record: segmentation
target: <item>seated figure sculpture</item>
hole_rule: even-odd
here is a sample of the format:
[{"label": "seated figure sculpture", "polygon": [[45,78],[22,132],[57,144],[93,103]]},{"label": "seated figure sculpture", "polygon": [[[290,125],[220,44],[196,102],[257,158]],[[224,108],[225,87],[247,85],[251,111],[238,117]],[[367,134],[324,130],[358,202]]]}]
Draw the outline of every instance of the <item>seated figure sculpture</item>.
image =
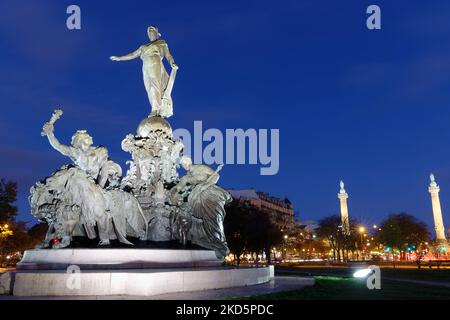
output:
[{"label": "seated figure sculpture", "polygon": [[225,216],[225,205],[232,200],[231,195],[225,190],[216,185],[220,177],[218,173],[221,169],[223,165],[219,165],[215,171],[208,166],[199,164],[193,165],[190,157],[183,156],[180,161],[181,166],[187,171],[186,175],[182,177],[177,185],[171,189],[171,197],[173,202],[181,203],[186,194],[189,194],[187,198],[186,208],[184,211],[192,213],[188,236],[180,235],[181,239],[185,237],[193,243],[203,247],[214,250],[218,258],[222,258],[229,254],[229,251],[224,232],[223,223]]},{"label": "seated figure sculpture", "polygon": [[126,239],[127,235],[146,239],[147,222],[137,201],[132,195],[117,188],[120,183],[121,169],[119,165],[108,159],[108,150],[103,147],[93,147],[92,137],[84,130],[77,131],[72,138],[72,146],[67,146],[60,143],[54,134],[54,123],[62,114],[62,110],[56,110],[50,121],[44,125],[42,135],[47,137],[52,147],[64,155],[70,157],[74,164],[64,166],[51,176],[33,186],[30,191],[30,203],[33,215],[42,220],[46,220],[49,224],[49,228],[46,238],[40,247],[49,247],[53,239],[57,239],[57,243],[53,247],[59,248],[68,246],[72,239],[72,235],[85,235],[91,239],[96,238],[95,226],[98,230],[99,245],[109,245],[111,240],[117,239],[121,242],[129,245],[133,244]]}]

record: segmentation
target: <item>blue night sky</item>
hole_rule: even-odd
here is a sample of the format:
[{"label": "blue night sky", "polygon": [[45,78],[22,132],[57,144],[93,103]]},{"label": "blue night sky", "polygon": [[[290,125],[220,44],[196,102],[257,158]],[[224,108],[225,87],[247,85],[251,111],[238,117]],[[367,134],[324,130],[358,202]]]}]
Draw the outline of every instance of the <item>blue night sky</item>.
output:
[{"label": "blue night sky", "polygon": [[[175,114],[169,120],[173,128],[192,129],[194,120],[203,120],[203,128],[280,128],[280,172],[274,176],[259,176],[259,165],[230,165],[223,168],[220,184],[228,188],[254,188],[291,199],[302,220],[316,220],[340,210],[337,196],[340,178],[344,179],[349,197],[349,214],[367,223],[377,223],[391,212],[405,211],[432,225],[431,204],[427,189],[429,172],[434,172],[441,189],[441,199],[445,223],[450,223],[450,1],[347,1],[303,0],[281,1],[126,1],[119,4],[112,1],[70,1],[2,0],[0,4],[0,151],[0,176],[19,181],[19,219],[32,221],[27,200],[30,186],[69,161],[50,147],[47,140],[40,136],[41,127],[58,105],[65,113],[55,126],[55,132],[62,142],[69,143],[71,135],[78,129],[87,129],[94,138],[94,143],[108,146],[111,158],[124,167],[129,155],[121,150],[120,143],[126,134],[134,132],[138,124],[150,111],[142,81],[140,60],[119,63],[109,61],[108,56],[126,54],[147,41],[146,26],[153,24],[158,26],[180,68],[173,93]],[[371,4],[380,5],[382,12],[382,31],[369,31],[366,27],[366,7]],[[71,4],[80,5],[82,14],[82,30],[71,31],[66,28],[66,7]]]}]

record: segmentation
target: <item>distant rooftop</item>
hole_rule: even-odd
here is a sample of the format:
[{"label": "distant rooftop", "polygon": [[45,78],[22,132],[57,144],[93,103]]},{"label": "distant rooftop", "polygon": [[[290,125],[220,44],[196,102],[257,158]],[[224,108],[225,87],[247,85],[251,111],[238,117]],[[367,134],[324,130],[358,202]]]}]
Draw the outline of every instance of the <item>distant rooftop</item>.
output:
[{"label": "distant rooftop", "polygon": [[292,204],[288,198],[280,198],[274,197],[265,192],[256,191],[256,190],[251,188],[249,189],[238,189],[240,190],[232,189],[231,189],[226,190],[231,194],[234,199],[249,200],[254,199],[258,199],[265,200],[270,202],[279,204],[280,206],[291,207],[292,207]]},{"label": "distant rooftop", "polygon": [[239,189],[241,190],[228,189],[227,191],[231,194],[233,198],[238,199],[246,200],[255,199],[259,199],[259,197],[255,189]]}]

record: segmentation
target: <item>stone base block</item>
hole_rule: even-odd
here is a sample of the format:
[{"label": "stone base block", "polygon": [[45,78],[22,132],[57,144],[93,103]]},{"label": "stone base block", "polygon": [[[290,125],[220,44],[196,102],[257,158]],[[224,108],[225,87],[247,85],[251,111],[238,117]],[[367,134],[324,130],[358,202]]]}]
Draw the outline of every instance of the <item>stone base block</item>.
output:
[{"label": "stone base block", "polygon": [[17,270],[66,270],[68,266],[75,265],[83,270],[90,269],[144,269],[148,268],[207,267],[220,267],[223,262],[219,258],[218,260],[213,250],[182,250],[160,249],[106,249],[53,249],[31,250],[25,251],[23,258],[17,265]]},{"label": "stone base block", "polygon": [[267,267],[251,267],[235,268],[231,267],[211,268],[186,268],[122,270],[89,270],[78,273],[67,273],[62,270],[52,270],[16,271],[13,288],[13,295],[18,296],[66,296],[119,295],[148,296],[179,292],[247,286],[269,282],[274,276],[274,269],[272,265]]},{"label": "stone base block", "polygon": [[15,273],[11,272],[0,273],[0,295],[9,295],[11,292],[14,275],[14,274]]}]

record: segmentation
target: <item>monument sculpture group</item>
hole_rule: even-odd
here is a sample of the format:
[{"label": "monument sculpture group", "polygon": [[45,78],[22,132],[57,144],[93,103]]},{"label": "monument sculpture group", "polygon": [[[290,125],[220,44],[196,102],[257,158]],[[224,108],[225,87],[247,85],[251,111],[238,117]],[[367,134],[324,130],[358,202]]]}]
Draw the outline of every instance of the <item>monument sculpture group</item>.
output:
[{"label": "monument sculpture group", "polygon": [[[120,165],[109,158],[108,148],[94,145],[92,137],[84,129],[74,132],[70,146],[61,143],[55,135],[55,127],[63,112],[58,108],[43,126],[42,133],[54,149],[72,160],[30,189],[31,214],[48,224],[48,230],[44,241],[35,250],[26,250],[7,286],[8,291],[17,296],[95,296],[112,295],[151,296],[168,293],[253,285],[270,281],[274,276],[273,266],[253,268],[224,266],[224,258],[229,252],[224,232],[225,205],[232,200],[230,194],[217,185],[222,164],[214,169],[202,164],[193,164],[191,159],[183,153],[183,142],[174,138],[171,126],[166,119],[174,114],[171,94],[178,68],[165,41],[161,37],[156,27],[149,27],[147,31],[150,41],[131,53],[123,56],[112,56],[110,60],[119,61],[141,57],[144,82],[151,108],[150,114],[140,122],[135,133],[126,135],[121,143],[122,150],[129,154],[130,160],[126,162],[127,170],[123,173]],[[170,76],[165,68],[165,59],[170,63]]]},{"label": "monument sculpture group", "polygon": [[[106,147],[93,147],[93,138],[84,130],[78,130],[73,136],[70,146],[62,144],[56,137],[54,132],[55,122],[63,115],[60,109],[55,110],[50,120],[43,127],[42,132],[54,149],[71,159],[72,163],[64,166],[42,181],[33,185],[29,199],[33,216],[48,223],[49,227],[46,237],[40,248],[67,248],[75,236],[99,239],[99,246],[111,245],[113,239],[127,245],[133,245],[131,239],[137,239],[143,243],[149,242],[158,243],[177,240],[184,246],[190,243],[215,251],[218,258],[222,258],[229,253],[223,229],[225,214],[224,205],[231,200],[230,194],[217,185],[221,165],[215,170],[205,165],[193,164],[190,158],[183,155],[183,142],[173,138],[171,126],[165,119],[173,115],[173,104],[171,94],[178,68],[165,41],[161,38],[157,28],[152,26],[147,30],[150,41],[131,53],[123,56],[111,56],[112,61],[123,61],[141,57],[143,78],[152,112],[139,125],[135,134],[128,134],[121,143],[122,150],[130,154],[131,160],[127,161],[129,167],[124,177],[120,165],[110,159]],[[171,69],[170,76],[164,67],[164,58],[169,62]],[[180,178],[178,171],[180,166],[186,170],[186,174]]]}]

